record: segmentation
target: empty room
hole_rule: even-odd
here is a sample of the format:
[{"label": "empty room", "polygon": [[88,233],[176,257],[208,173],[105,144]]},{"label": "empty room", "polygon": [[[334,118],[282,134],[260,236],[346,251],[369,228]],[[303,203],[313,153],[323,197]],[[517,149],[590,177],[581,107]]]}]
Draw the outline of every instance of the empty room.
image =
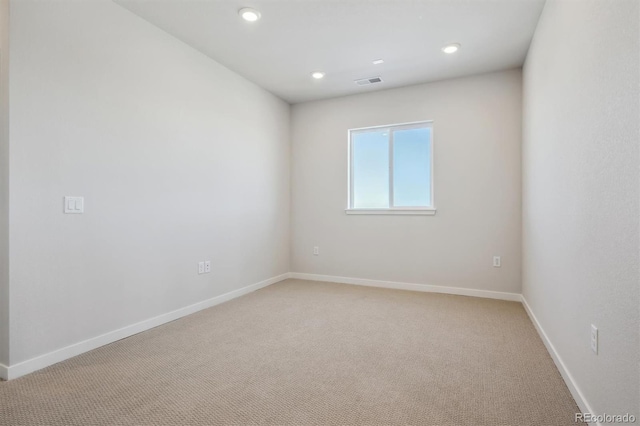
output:
[{"label": "empty room", "polygon": [[640,0],[0,0],[0,425],[325,425],[538,426],[640,424]]}]

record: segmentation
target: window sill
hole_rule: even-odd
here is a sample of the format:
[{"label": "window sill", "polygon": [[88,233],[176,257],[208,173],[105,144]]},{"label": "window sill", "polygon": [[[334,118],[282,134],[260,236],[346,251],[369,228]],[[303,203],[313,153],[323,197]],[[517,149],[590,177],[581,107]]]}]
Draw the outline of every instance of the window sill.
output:
[{"label": "window sill", "polygon": [[436,208],[395,208],[393,209],[345,209],[345,213],[349,215],[436,215]]}]

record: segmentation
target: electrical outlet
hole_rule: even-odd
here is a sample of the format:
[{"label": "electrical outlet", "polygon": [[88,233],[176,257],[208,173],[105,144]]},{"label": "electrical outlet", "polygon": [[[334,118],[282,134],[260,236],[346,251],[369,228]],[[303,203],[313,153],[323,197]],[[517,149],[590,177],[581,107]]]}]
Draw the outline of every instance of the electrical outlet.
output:
[{"label": "electrical outlet", "polygon": [[598,328],[594,325],[592,323],[591,328],[591,333],[590,344],[591,348],[594,353],[598,354]]},{"label": "electrical outlet", "polygon": [[211,261],[205,261],[205,271],[203,272],[207,273],[210,273],[211,271]]},{"label": "electrical outlet", "polygon": [[316,246],[313,249],[313,254],[317,256],[319,255],[319,248],[320,247]]},{"label": "electrical outlet", "polygon": [[198,265],[198,274],[202,274],[205,273],[205,262],[199,262]]},{"label": "electrical outlet", "polygon": [[499,256],[494,256],[493,259],[493,267],[500,268],[501,266],[501,257]]}]

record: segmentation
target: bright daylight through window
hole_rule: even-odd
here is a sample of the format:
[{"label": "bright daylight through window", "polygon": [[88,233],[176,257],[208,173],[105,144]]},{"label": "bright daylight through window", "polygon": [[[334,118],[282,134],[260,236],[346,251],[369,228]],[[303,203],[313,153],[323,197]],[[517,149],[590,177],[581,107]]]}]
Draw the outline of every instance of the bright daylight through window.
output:
[{"label": "bright daylight through window", "polygon": [[407,124],[383,126],[349,130],[349,196],[347,214],[435,214],[433,199],[433,134],[431,121]]}]

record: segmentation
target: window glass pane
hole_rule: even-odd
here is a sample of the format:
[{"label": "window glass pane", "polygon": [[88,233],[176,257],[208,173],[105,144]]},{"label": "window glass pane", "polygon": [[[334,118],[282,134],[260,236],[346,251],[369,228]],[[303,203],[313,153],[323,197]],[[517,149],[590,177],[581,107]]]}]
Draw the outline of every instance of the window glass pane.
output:
[{"label": "window glass pane", "polygon": [[427,128],[420,129],[398,130],[393,133],[393,174],[394,206],[403,207],[422,207],[431,205],[431,129]]},{"label": "window glass pane", "polygon": [[352,154],[353,202],[353,208],[389,208],[389,139],[388,130],[363,132],[352,133]]}]

